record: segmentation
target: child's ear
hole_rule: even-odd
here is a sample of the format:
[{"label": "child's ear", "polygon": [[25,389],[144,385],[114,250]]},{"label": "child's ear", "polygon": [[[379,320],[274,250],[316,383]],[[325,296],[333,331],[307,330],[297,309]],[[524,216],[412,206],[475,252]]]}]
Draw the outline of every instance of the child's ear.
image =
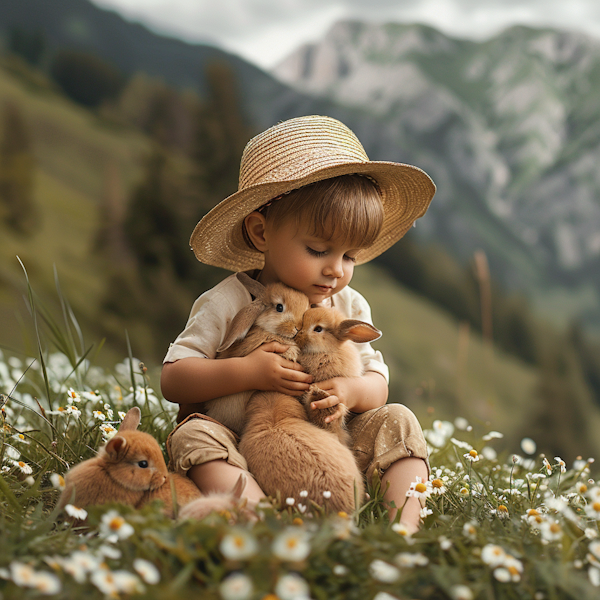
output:
[{"label": "child's ear", "polygon": [[266,250],[266,240],[265,236],[266,224],[266,220],[264,216],[256,210],[247,216],[244,221],[246,228],[247,234],[254,246],[258,251],[263,252]]}]

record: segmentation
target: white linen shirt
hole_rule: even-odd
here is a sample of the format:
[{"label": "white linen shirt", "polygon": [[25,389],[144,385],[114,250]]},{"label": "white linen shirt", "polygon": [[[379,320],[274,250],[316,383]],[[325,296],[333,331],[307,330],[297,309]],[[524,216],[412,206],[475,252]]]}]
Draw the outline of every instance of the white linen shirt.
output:
[{"label": "white linen shirt", "polygon": [[[232,320],[239,310],[252,301],[251,295],[233,274],[203,294],[195,301],[185,328],[170,346],[163,363],[174,362],[187,357],[216,358],[217,349],[223,342]],[[370,307],[364,297],[355,290],[347,286],[331,298],[331,304],[349,318],[361,320],[373,324]],[[379,373],[389,382],[389,370],[380,352],[373,349],[369,343],[357,344],[365,372],[372,371]]]}]

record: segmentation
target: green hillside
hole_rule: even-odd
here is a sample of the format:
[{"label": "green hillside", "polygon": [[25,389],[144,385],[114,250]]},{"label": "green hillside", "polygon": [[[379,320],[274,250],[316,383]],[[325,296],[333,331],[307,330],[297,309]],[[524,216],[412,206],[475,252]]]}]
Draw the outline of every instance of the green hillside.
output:
[{"label": "green hillside", "polygon": [[[70,102],[42,77],[8,58],[0,63],[0,97],[4,106],[12,103],[19,109],[28,132],[35,161],[34,204],[37,208],[39,225],[30,236],[20,235],[0,223],[0,270],[0,320],[2,324],[1,347],[35,354],[29,318],[23,298],[26,282],[16,256],[23,260],[40,301],[59,314],[53,267],[58,271],[61,288],[83,327],[87,343],[108,339],[98,360],[108,367],[125,357],[125,330],[130,336],[134,354],[149,365],[158,366],[169,339],[173,339],[183,325],[194,297],[204,290],[210,277],[217,279],[223,275],[214,269],[208,278],[179,290],[175,318],[165,332],[161,321],[143,317],[147,294],[139,286],[145,274],[143,266],[138,268],[140,277],[133,277],[123,292],[142,317],[133,319],[108,309],[105,300],[107,291],[114,293],[113,266],[96,245],[107,195],[112,197],[113,212],[123,213],[144,173],[144,165],[156,142],[136,128],[117,124]],[[539,370],[497,350],[484,347],[477,332],[468,333],[458,320],[432,303],[403,288],[381,268],[370,265],[358,268],[353,284],[370,299],[375,322],[385,332],[378,344],[392,370],[391,400],[407,403],[421,418],[432,411],[435,417],[450,419],[462,415],[473,421],[486,422],[508,434],[503,446],[516,450],[519,436],[527,432],[527,425],[541,408],[538,394]],[[598,410],[590,399],[586,405],[576,400],[572,409],[578,414],[585,414],[585,427],[578,439],[568,428],[564,436],[578,441],[565,447],[568,451],[595,452],[600,448],[592,431],[599,423]],[[192,170],[188,159],[180,151],[165,151],[177,172],[185,174]],[[195,224],[190,221],[185,235]],[[181,245],[188,243],[182,233]]]},{"label": "green hillside", "polygon": [[110,129],[93,114],[71,103],[42,80],[32,79],[30,72],[9,61],[3,61],[0,65],[0,110],[10,102],[19,108],[30,138],[35,161],[34,184],[34,201],[39,214],[39,224],[32,236],[24,238],[3,226],[0,250],[0,273],[2,301],[3,342],[14,346],[20,338],[18,323],[13,314],[19,299],[15,292],[23,287],[23,275],[15,255],[22,259],[41,294],[47,297],[54,286],[53,266],[56,265],[61,281],[78,313],[91,321],[97,313],[97,300],[103,284],[101,275],[95,267],[92,245],[98,222],[98,207],[102,195],[106,171],[110,165],[117,165],[124,185],[129,187],[139,174],[141,156],[148,148],[148,140],[134,131]]}]

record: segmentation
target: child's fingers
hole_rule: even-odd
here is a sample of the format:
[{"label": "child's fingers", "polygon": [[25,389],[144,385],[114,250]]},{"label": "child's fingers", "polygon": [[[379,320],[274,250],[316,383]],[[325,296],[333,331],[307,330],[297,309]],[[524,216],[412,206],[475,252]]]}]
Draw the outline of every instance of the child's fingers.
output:
[{"label": "child's fingers", "polygon": [[267,343],[260,345],[260,349],[266,352],[284,353],[290,347],[275,341],[272,342]]},{"label": "child's fingers", "polygon": [[318,409],[322,409],[331,407],[340,404],[340,401],[338,397],[334,395],[330,395],[325,398],[315,401],[311,402],[311,409],[315,410]]},{"label": "child's fingers", "polygon": [[342,405],[338,403],[338,408],[335,413],[326,417],[325,420],[326,423],[330,423],[340,418],[344,415],[344,411]]}]

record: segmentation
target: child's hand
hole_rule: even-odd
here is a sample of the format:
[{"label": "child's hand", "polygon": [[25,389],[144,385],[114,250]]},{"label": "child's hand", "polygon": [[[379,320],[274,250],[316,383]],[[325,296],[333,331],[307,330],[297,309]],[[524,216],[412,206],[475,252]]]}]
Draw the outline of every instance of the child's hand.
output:
[{"label": "child's hand", "polygon": [[289,360],[279,355],[287,350],[288,346],[275,342],[270,342],[261,346],[248,355],[245,359],[251,383],[249,389],[253,389],[265,391],[275,391],[294,396],[300,396],[307,391],[312,380],[312,376],[306,374],[298,363]]},{"label": "child's hand", "polygon": [[[320,389],[329,394],[327,397],[311,402],[310,408],[314,410],[324,409],[340,405],[344,405],[349,408],[354,405],[352,390],[352,382],[356,380],[355,378],[346,378],[338,377],[316,383]],[[337,411],[325,418],[325,422],[329,423],[343,416],[347,412],[340,406]]]}]

